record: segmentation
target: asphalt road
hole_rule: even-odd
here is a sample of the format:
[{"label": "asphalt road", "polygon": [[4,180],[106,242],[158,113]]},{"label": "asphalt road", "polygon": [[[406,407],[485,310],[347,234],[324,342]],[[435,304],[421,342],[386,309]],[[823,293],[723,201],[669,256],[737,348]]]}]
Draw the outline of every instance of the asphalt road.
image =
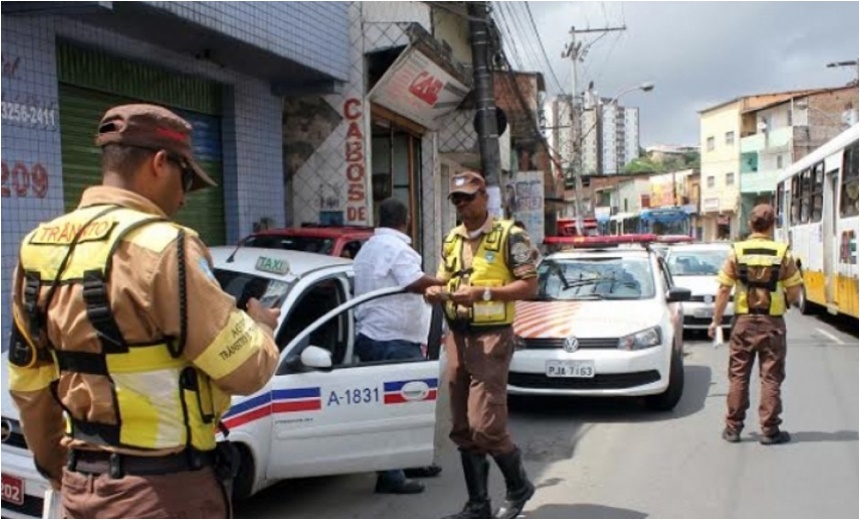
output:
[{"label": "asphalt road", "polygon": [[[637,400],[523,399],[512,402],[511,429],[524,454],[527,470],[539,488],[523,514],[528,518],[803,518],[858,518],[858,506],[858,339],[857,322],[803,316],[793,310],[789,317],[789,351],[784,396],[783,428],[792,433],[792,443],[778,446],[761,446],[757,441],[758,379],[753,375],[752,404],[741,443],[733,445],[721,440],[726,391],[727,348],[714,348],[702,337],[689,339],[685,345],[685,391],[681,402],[672,413],[647,412]],[[427,480],[424,494],[409,496],[374,495],[375,475],[370,473],[344,476],[285,481],[238,506],[237,516],[262,518],[438,518],[459,510],[466,497],[457,453],[447,438],[448,414],[442,394],[437,432],[437,458],[444,471],[439,477]],[[491,494],[498,501],[505,494],[501,476],[494,464],[491,469]]]}]

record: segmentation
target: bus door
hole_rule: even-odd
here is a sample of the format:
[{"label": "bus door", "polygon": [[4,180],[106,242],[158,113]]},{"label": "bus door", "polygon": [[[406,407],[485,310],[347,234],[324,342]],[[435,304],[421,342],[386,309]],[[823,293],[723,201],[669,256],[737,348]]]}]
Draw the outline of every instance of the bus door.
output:
[{"label": "bus door", "polygon": [[825,299],[827,304],[833,304],[837,302],[837,262],[839,254],[840,241],[835,239],[835,234],[837,230],[837,218],[838,214],[837,201],[837,191],[839,183],[839,170],[833,170],[826,173],[824,181],[824,190],[822,214],[823,226],[823,238],[822,243],[824,251],[823,266],[825,285]]}]

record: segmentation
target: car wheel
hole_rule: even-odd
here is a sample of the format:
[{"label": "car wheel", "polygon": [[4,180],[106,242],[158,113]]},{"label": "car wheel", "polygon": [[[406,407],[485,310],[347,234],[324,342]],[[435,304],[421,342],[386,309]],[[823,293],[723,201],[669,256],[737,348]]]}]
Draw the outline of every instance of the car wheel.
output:
[{"label": "car wheel", "polygon": [[684,376],[683,355],[681,350],[674,350],[672,357],[669,376],[669,384],[665,391],[659,394],[647,396],[645,403],[649,409],[657,411],[670,411],[676,406],[682,396],[684,384]]},{"label": "car wheel", "polygon": [[234,503],[248,498],[251,494],[253,488],[255,473],[255,465],[253,456],[249,448],[244,444],[236,443],[240,456],[240,466],[237,474],[233,482],[232,497]]},{"label": "car wheel", "polygon": [[817,305],[813,303],[808,301],[805,286],[802,286],[801,291],[797,305],[798,308],[803,315],[812,315],[817,313],[819,309]]}]

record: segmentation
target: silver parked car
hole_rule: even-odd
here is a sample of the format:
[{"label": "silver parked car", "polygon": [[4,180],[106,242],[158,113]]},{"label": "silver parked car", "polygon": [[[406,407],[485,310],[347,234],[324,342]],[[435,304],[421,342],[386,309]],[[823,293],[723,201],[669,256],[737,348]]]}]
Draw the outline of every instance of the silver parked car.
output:
[{"label": "silver parked car", "polygon": [[[689,289],[692,295],[690,301],[684,303],[683,330],[706,330],[713,319],[715,298],[718,286],[716,277],[731,250],[731,243],[699,243],[695,244],[681,244],[670,247],[666,255],[668,266],[677,286]],[[723,327],[729,329],[733,315],[733,307],[731,299],[723,317]]]}]

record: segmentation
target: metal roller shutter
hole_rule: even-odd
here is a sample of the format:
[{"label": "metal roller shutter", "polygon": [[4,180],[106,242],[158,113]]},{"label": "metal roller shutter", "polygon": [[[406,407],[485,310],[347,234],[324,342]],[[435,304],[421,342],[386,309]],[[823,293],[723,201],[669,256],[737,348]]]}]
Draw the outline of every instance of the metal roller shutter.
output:
[{"label": "metal roller shutter", "polygon": [[[193,78],[183,77],[144,65],[135,64],[88,50],[78,49],[62,43],[58,45],[59,99],[59,112],[63,174],[64,198],[66,210],[75,208],[85,187],[101,183],[100,151],[93,143],[99,119],[107,109],[118,104],[141,102],[151,102],[166,106],[191,123],[194,128],[192,138],[195,156],[208,174],[219,183],[219,187],[202,190],[189,195],[183,208],[176,217],[176,221],[197,231],[205,242],[211,245],[224,244],[226,231],[224,209],[220,118],[212,111],[215,105],[220,106],[220,85]],[[145,89],[146,82],[150,82],[152,89]],[[113,92],[104,92],[108,88],[118,90]]]}]

